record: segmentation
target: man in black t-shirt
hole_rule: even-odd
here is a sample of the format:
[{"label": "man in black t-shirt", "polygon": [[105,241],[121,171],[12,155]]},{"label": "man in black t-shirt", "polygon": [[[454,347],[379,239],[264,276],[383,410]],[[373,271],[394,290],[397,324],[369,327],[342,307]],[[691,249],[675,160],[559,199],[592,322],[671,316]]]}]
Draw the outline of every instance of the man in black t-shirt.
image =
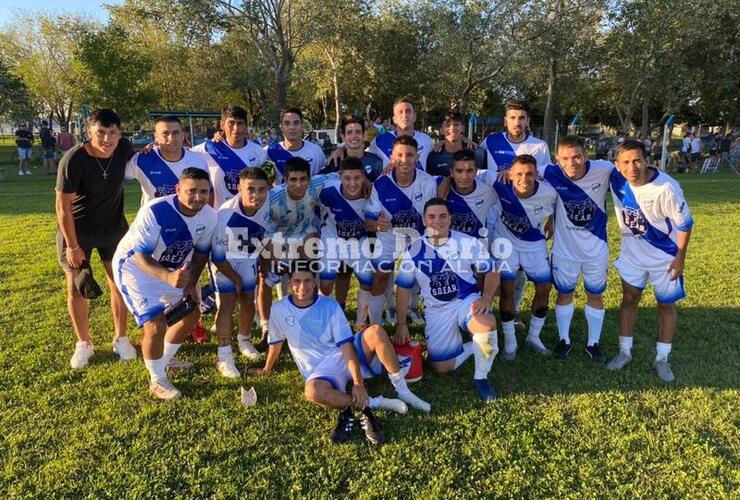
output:
[{"label": "man in black t-shirt", "polygon": [[19,160],[19,165],[18,176],[31,175],[30,163],[32,152],[32,146],[34,138],[32,132],[27,128],[25,124],[20,124],[19,128],[15,133],[15,139]]},{"label": "man in black t-shirt", "polygon": [[67,284],[67,305],[78,341],[70,365],[73,369],[85,367],[93,353],[88,321],[89,305],[75,285],[75,277],[79,275],[85,261],[90,262],[92,250],[96,249],[104,265],[108,286],[110,290],[114,327],[113,351],[123,360],[135,359],[136,352],[126,336],[127,308],[113,280],[112,258],[118,243],[128,228],[123,209],[123,183],[126,164],[134,153],[131,143],[121,137],[120,120],[116,113],[108,108],[91,112],[86,125],[90,141],[71,148],[60,161],[56,187],[57,246],[59,262],[65,272]]},{"label": "man in black t-shirt", "polygon": [[42,126],[39,132],[39,136],[42,148],[42,155],[45,175],[53,175],[55,170],[56,150],[56,140],[47,121],[42,121]]}]

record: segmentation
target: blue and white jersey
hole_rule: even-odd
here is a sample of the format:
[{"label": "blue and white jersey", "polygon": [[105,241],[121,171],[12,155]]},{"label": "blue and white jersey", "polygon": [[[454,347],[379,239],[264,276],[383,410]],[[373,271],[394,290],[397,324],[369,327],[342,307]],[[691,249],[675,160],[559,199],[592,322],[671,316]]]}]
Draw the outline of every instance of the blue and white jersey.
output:
[{"label": "blue and white jersey", "polygon": [[456,191],[454,185],[451,185],[449,193],[447,197],[448,204],[452,216],[451,229],[476,238],[482,237],[486,236],[486,227],[487,217],[492,206],[498,202],[498,194],[493,188],[482,182],[476,180],[473,191],[471,193],[463,195]]},{"label": "blue and white jersey", "polygon": [[207,205],[193,216],[186,216],[181,213],[176,194],[152,200],[140,209],[134,221],[126,234],[119,243],[114,258],[114,262],[119,262],[119,271],[130,272],[135,276],[150,280],[155,278],[139,269],[133,257],[135,253],[149,254],[164,267],[170,270],[175,270],[190,262],[194,251],[205,256],[210,253],[212,236],[216,227],[217,219],[215,210]]},{"label": "blue and white jersey", "polygon": [[481,144],[480,148],[487,152],[487,176],[486,183],[492,186],[495,181],[498,172],[509,169],[513,161],[518,155],[527,154],[534,156],[537,162],[538,171],[541,175],[547,165],[551,163],[551,158],[548,146],[546,142],[527,133],[525,140],[519,143],[513,143],[508,140],[506,131],[487,136]]},{"label": "blue and white jersey", "polygon": [[138,180],[142,190],[141,206],[154,199],[169,195],[175,194],[175,188],[184,169],[192,167],[201,169],[208,172],[207,160],[203,154],[189,150],[183,149],[181,159],[174,162],[165,160],[162,156],[158,147],[146,154],[136,153],[126,165],[125,180]]},{"label": "blue and white jersey", "polygon": [[236,196],[221,206],[217,212],[218,223],[213,235],[211,246],[211,262],[216,263],[227,261],[257,260],[261,249],[260,241],[271,236],[272,232],[272,221],[270,217],[269,205],[266,201],[252,216],[245,215],[240,196]]},{"label": "blue and white jersey", "polygon": [[542,181],[536,181],[534,192],[529,198],[520,198],[515,192],[511,183],[495,182],[494,187],[499,197],[498,216],[495,225],[495,237],[508,239],[515,250],[529,251],[533,250],[546,249],[546,241],[544,231],[544,227],[548,217],[554,213],[557,196],[555,189],[547,183]]},{"label": "blue and white jersey", "polygon": [[[395,132],[386,132],[375,137],[370,144],[367,151],[379,156],[383,162],[383,167],[387,166],[391,161],[392,149],[393,143],[397,136]],[[429,155],[433,150],[433,143],[431,138],[426,134],[422,132],[414,131],[413,138],[417,141],[418,147],[417,151],[419,158],[416,167],[426,171],[427,159]]]},{"label": "blue and white jersey", "polygon": [[395,240],[394,233],[396,229],[414,229],[420,234],[424,233],[423,219],[423,211],[425,203],[430,199],[436,197],[437,191],[437,183],[436,178],[419,169],[415,169],[413,183],[404,187],[398,185],[395,171],[378,178],[373,185],[370,200],[365,211],[365,217],[376,221],[383,212],[390,223],[392,230],[377,233],[377,238],[386,249],[394,248]]},{"label": "blue and white jersey", "polygon": [[271,309],[268,331],[268,342],[272,345],[286,340],[292,356],[304,380],[308,379],[322,361],[338,352],[342,344],[353,341],[353,333],[342,309],[332,297],[317,295],[313,303],[306,307],[299,307],[294,304],[292,296],[289,295],[274,304]]},{"label": "blue and white jersey", "polygon": [[686,232],[692,228],[694,221],[679,184],[667,174],[651,168],[647,171],[653,177],[643,186],[633,186],[615,169],[611,177],[611,188],[617,219],[622,236],[621,257],[626,257],[634,264],[642,264],[648,268],[665,266],[674,259],[678,251],[677,240],[678,231]]},{"label": "blue and white jersey", "polygon": [[319,196],[321,216],[321,239],[342,238],[347,240],[364,238],[367,234],[364,227],[365,209],[369,201],[368,198],[348,199],[344,196],[341,182],[335,181],[324,187]]},{"label": "blue and white jersey", "polygon": [[245,167],[260,167],[266,159],[266,155],[263,149],[251,141],[246,141],[242,148],[232,148],[226,141],[216,142],[209,140],[192,148],[193,151],[204,153],[207,160],[214,192],[214,206],[219,207],[238,193],[239,181],[239,174]]},{"label": "blue and white jersey", "polygon": [[280,142],[268,145],[265,149],[267,157],[275,163],[276,167],[276,184],[283,184],[285,173],[285,163],[293,157],[301,157],[309,163],[311,176],[318,175],[324,167],[326,163],[326,157],[321,147],[313,143],[306,141],[302,141],[301,149],[296,150],[289,150],[285,147],[284,142]]},{"label": "blue and white jersey", "polygon": [[608,254],[606,200],[610,177],[615,168],[610,162],[602,160],[588,160],[585,166],[586,172],[580,179],[574,180],[570,179],[558,164],[548,165],[545,170],[544,178],[558,193],[554,223],[554,240],[552,254],[567,260],[577,262],[586,262],[603,257]]},{"label": "blue and white jersey", "polygon": [[315,208],[318,204],[320,194],[327,183],[337,179],[336,174],[310,176],[309,184],[305,194],[300,200],[294,200],[288,195],[287,184],[281,184],[271,189],[269,193],[269,210],[275,233],[281,233],[283,237],[304,237],[309,234],[318,232],[318,227],[315,215]]},{"label": "blue and white jersey", "polygon": [[457,300],[462,300],[474,293],[479,293],[476,273],[487,273],[494,270],[493,261],[485,245],[477,239],[452,230],[449,239],[440,246],[434,246],[426,236],[413,243],[402,255],[395,283],[399,287],[410,289],[418,281],[425,307],[432,308],[444,306]]}]

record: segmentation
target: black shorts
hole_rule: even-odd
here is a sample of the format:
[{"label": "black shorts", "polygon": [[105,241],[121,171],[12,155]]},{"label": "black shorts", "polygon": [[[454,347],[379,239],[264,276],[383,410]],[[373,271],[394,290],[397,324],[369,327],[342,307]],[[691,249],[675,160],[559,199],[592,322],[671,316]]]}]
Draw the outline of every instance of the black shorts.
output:
[{"label": "black shorts", "polygon": [[[111,262],[119,241],[124,236],[126,231],[124,229],[120,234],[110,235],[99,237],[84,235],[78,235],[78,242],[85,255],[85,257],[89,262],[94,248],[96,249],[101,260],[105,262]],[[70,268],[66,259],[66,242],[61,232],[61,230],[57,229],[56,236],[56,242],[58,261],[65,272],[73,272],[72,268]]]}]

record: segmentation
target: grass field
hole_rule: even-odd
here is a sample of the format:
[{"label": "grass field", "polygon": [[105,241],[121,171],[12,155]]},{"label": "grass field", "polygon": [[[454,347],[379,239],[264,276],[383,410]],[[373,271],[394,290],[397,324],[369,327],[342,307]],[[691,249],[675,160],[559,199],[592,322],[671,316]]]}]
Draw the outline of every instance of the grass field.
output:
[{"label": "grass field", "polygon": [[[66,310],[63,274],[54,259],[53,179],[42,177],[37,166],[33,177],[16,177],[7,148],[0,148],[0,163],[8,179],[0,184],[0,295],[6,303],[0,308],[0,487],[3,497],[328,497],[392,498],[397,497],[645,497],[740,498],[740,270],[740,177],[722,173],[712,176],[678,175],[697,221],[686,265],[687,298],[680,305],[678,334],[671,359],[678,381],[669,387],[659,381],[652,372],[656,326],[655,300],[647,293],[637,326],[633,363],[616,375],[586,361],[580,353],[585,340],[582,291],[577,297],[578,310],[573,323],[574,350],[568,361],[543,360],[525,349],[513,364],[497,359],[490,377],[504,397],[485,407],[475,399],[471,385],[472,362],[451,376],[428,375],[413,388],[434,407],[430,416],[415,412],[402,416],[380,412],[388,444],[372,450],[359,438],[344,446],[331,445],[326,438],[336,414],[310,406],[303,400],[301,378],[289,357],[283,357],[275,374],[259,379],[227,382],[215,371],[215,344],[184,346],[180,356],[195,363],[195,370],[172,379],[186,397],[169,405],[153,400],[146,391],[148,376],[142,362],[121,364],[110,348],[112,326],[106,299],[92,303],[91,326],[97,351],[88,369],[72,372],[67,366],[75,344]],[[616,310],[620,296],[616,272],[610,268],[603,346],[609,357],[616,352]],[[238,403],[239,385],[255,385],[259,404],[247,410]],[[138,204],[138,185],[127,186],[126,208],[130,220]],[[387,379],[369,383],[371,393],[393,394]],[[557,336],[552,312],[542,337],[552,346]],[[609,221],[612,255],[617,251],[616,223]],[[139,334],[131,320],[131,338],[138,344]],[[248,364],[237,361],[244,373]]]}]

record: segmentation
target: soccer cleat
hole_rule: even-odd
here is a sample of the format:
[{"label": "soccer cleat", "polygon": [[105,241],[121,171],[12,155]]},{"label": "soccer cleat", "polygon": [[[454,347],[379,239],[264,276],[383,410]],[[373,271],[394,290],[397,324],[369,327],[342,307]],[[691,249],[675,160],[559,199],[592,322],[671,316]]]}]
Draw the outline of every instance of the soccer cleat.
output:
[{"label": "soccer cleat", "polygon": [[622,369],[631,361],[632,357],[628,355],[621,351],[619,351],[617,355],[607,364],[606,368],[611,371],[617,371]]},{"label": "soccer cleat", "polygon": [[661,360],[659,361],[655,361],[653,365],[659,378],[665,382],[669,383],[674,381],[675,377],[672,372],[670,364],[665,360]]},{"label": "soccer cleat", "polygon": [[508,352],[504,350],[501,355],[502,358],[507,361],[511,361],[515,360],[517,355],[518,349],[514,349],[513,351]]},{"label": "soccer cleat", "polygon": [[407,389],[404,391],[398,391],[398,397],[401,401],[406,403],[410,406],[417,409],[427,413],[431,412],[431,405],[423,400],[417,396],[412,392]]},{"label": "soccer cleat", "polygon": [[585,351],[586,353],[592,361],[600,363],[606,363],[607,359],[606,357],[600,349],[599,344],[595,343],[594,345],[585,347]]},{"label": "soccer cleat", "polygon": [[373,445],[379,445],[386,441],[381,431],[379,423],[377,419],[369,408],[366,408],[361,411],[360,420],[361,427],[364,431],[366,440]]},{"label": "soccer cleat", "polygon": [[351,434],[355,420],[354,414],[350,406],[339,413],[335,427],[330,431],[329,438],[331,442],[336,444],[345,442]]},{"label": "soccer cleat", "polygon": [[561,360],[565,360],[570,352],[571,352],[572,348],[571,344],[567,344],[564,339],[561,339],[556,347],[554,348],[553,353],[555,358]]},{"label": "soccer cleat", "polygon": [[166,370],[189,370],[194,366],[192,362],[187,361],[179,359],[175,357],[172,357],[166,366]]},{"label": "soccer cleat", "polygon": [[208,333],[199,321],[193,328],[190,335],[194,343],[203,344],[208,342]]},{"label": "soccer cleat", "polygon": [[22,176],[24,175],[23,171],[18,171],[18,175],[17,173],[18,176]]},{"label": "soccer cleat", "polygon": [[93,347],[91,343],[86,341],[80,341],[76,343],[76,347],[73,355],[70,361],[70,367],[73,369],[79,369],[84,367],[88,365],[90,357],[92,356],[94,352]]},{"label": "soccer cleat", "polygon": [[528,336],[525,340],[527,345],[540,355],[544,357],[550,355],[551,351],[544,346],[541,341],[532,339]]},{"label": "soccer cleat", "polygon": [[250,360],[256,360],[260,358],[260,354],[250,341],[240,336],[237,337],[238,349],[242,355]]},{"label": "soccer cleat", "polygon": [[[409,309],[407,314],[408,318],[408,321],[413,324],[425,324],[425,320],[423,318],[418,312],[416,309]],[[395,316],[395,310],[394,312],[394,318]]]},{"label": "soccer cleat", "polygon": [[135,360],[137,356],[136,350],[131,344],[128,337],[118,337],[113,343],[113,352],[119,356],[120,361],[124,361]]},{"label": "soccer cleat", "polygon": [[221,375],[227,378],[240,378],[241,376],[240,372],[236,367],[233,360],[229,359],[230,360],[220,361],[217,364],[217,369]]},{"label": "soccer cleat", "polygon": [[151,394],[159,399],[169,401],[177,399],[182,396],[181,392],[168,380],[162,380],[164,381],[150,383],[149,390]]},{"label": "soccer cleat", "polygon": [[[395,307],[390,309],[386,309],[384,312],[385,319],[385,323],[391,324],[396,322],[397,319]],[[408,321],[410,317],[411,316],[407,317],[407,321]],[[409,322],[413,323],[413,320]]]},{"label": "soccer cleat", "polygon": [[498,394],[494,388],[492,387],[487,379],[474,379],[473,382],[481,400],[485,402],[490,402],[494,401],[498,398]]}]

